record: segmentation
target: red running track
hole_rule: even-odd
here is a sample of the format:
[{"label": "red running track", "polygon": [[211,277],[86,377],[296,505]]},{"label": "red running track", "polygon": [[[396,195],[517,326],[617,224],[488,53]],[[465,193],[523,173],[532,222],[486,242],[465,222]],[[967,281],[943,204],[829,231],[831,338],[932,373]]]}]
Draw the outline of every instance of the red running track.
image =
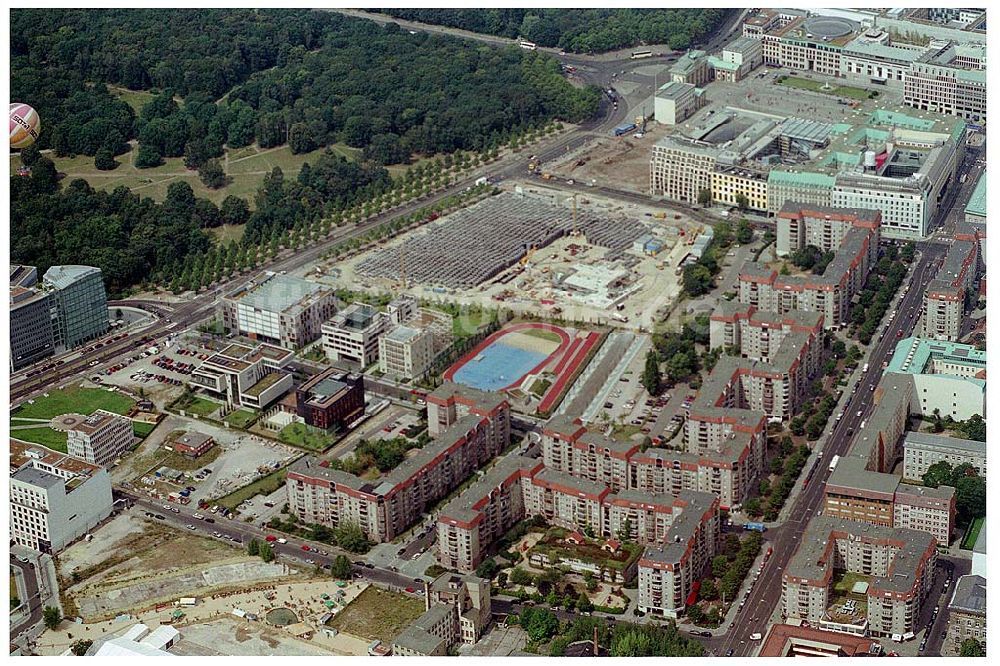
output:
[{"label": "red running track", "polygon": [[600,338],[600,334],[596,332],[589,332],[584,342],[577,347],[576,353],[572,360],[549,388],[538,407],[538,412],[547,413],[552,407],[554,402],[561,394],[566,384],[573,375],[578,366],[587,356],[589,352]]}]

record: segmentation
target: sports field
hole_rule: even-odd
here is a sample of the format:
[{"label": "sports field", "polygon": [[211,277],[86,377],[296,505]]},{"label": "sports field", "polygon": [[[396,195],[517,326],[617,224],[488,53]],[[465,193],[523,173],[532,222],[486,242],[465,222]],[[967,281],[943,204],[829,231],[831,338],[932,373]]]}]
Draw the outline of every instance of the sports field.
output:
[{"label": "sports field", "polygon": [[548,326],[528,324],[519,324],[502,329],[491,336],[447,371],[445,377],[460,384],[487,391],[493,391],[516,385],[528,374],[539,370],[562,347],[568,343],[569,338],[565,331]]}]

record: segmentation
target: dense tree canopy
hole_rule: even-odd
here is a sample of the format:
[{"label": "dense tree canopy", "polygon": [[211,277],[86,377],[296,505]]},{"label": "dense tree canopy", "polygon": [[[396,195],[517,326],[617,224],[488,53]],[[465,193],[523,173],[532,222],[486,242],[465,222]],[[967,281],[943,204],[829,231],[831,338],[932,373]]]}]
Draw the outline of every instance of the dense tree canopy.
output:
[{"label": "dense tree canopy", "polygon": [[380,11],[405,20],[412,20],[511,38],[521,37],[546,47],[558,47],[575,52],[601,52],[643,44],[667,44],[676,49],[686,48],[706,37],[724,19],[725,9],[526,9],[505,8],[501,9],[384,9]]},{"label": "dense tree canopy", "polygon": [[[600,93],[596,88],[576,88],[565,80],[555,59],[513,48],[497,49],[458,39],[409,33],[394,24],[384,26],[334,13],[303,10],[158,10],[20,10],[12,14],[12,98],[34,105],[43,119],[42,148],[54,147],[58,154],[93,154],[102,147],[117,155],[127,150],[126,141],[137,138],[145,154],[136,166],[157,164],[159,157],[185,157],[186,167],[197,168],[209,158],[221,156],[223,144],[237,149],[257,142],[263,149],[288,143],[296,153],[339,142],[366,149],[366,157],[382,164],[406,162],[412,153],[450,152],[495,146],[507,140],[511,133],[549,119],[582,120],[597,111]],[[136,117],[131,107],[108,92],[107,84],[160,93]]]},{"label": "dense tree canopy", "polygon": [[109,292],[116,294],[173,264],[179,264],[192,254],[207,251],[211,244],[210,239],[200,228],[196,215],[196,201],[187,182],[175,182],[170,186],[166,200],[161,204],[132,192],[122,185],[111,192],[96,191],[83,180],[77,179],[60,189],[56,182],[50,160],[43,158],[35,164],[30,178],[11,177],[11,225],[11,261],[37,266],[40,272],[53,265],[85,262],[101,269]]}]

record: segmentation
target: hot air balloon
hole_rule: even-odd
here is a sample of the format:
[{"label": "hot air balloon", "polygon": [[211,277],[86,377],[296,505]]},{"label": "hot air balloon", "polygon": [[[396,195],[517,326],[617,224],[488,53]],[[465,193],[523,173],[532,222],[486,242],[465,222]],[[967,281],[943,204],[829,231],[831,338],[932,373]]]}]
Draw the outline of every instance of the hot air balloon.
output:
[{"label": "hot air balloon", "polygon": [[41,126],[39,115],[31,106],[21,103],[11,103],[9,117],[10,145],[11,149],[21,149],[33,144],[38,138]]}]

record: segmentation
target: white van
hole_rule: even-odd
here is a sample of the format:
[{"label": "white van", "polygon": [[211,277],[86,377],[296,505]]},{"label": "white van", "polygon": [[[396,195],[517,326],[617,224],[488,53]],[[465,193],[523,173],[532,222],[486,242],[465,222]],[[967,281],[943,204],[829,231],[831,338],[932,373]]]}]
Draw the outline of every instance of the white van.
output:
[{"label": "white van", "polygon": [[286,544],[288,543],[287,539],[283,538],[278,538],[277,541],[278,544]]},{"label": "white van", "polygon": [[756,633],[752,633],[749,637],[751,641],[752,640],[757,641],[762,640],[762,634],[758,632],[754,632]]}]

